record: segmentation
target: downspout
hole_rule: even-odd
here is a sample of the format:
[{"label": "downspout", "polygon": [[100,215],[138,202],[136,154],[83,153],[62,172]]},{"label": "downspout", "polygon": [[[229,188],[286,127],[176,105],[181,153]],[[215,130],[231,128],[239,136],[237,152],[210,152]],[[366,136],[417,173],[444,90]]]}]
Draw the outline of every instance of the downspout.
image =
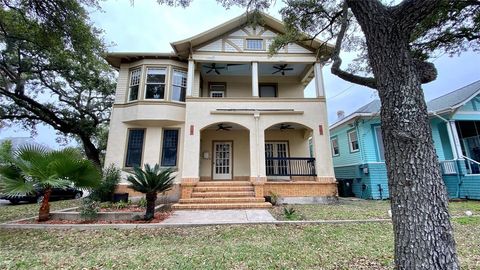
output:
[{"label": "downspout", "polygon": [[454,153],[452,153],[454,157],[455,161],[455,166],[457,174],[456,173],[457,179],[457,186],[456,197],[460,199],[460,188],[461,184],[460,169],[458,162],[459,157],[458,154],[458,150],[457,145],[454,141],[452,131],[450,125],[450,121],[439,115],[435,112],[431,113],[438,118],[446,123],[449,140],[449,141],[452,147],[453,144]]}]

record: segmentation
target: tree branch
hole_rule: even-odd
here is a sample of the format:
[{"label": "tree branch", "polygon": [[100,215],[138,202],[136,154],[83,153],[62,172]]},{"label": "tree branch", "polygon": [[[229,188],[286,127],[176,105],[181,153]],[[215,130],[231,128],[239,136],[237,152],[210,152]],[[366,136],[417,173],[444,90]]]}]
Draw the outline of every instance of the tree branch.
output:
[{"label": "tree branch", "polygon": [[332,57],[333,63],[331,69],[331,73],[347,81],[357,84],[369,87],[370,88],[376,89],[376,83],[375,78],[371,77],[364,77],[353,74],[345,71],[341,69],[342,59],[340,58],[340,54],[342,42],[343,39],[348,26],[348,7],[346,3],[344,3],[343,8],[341,27],[339,34],[338,34],[334,50]]},{"label": "tree branch", "polygon": [[419,23],[431,14],[444,0],[421,0],[423,1],[415,0],[405,0],[393,8],[392,15],[400,26],[399,29],[402,29],[406,32],[411,32],[417,25]]}]

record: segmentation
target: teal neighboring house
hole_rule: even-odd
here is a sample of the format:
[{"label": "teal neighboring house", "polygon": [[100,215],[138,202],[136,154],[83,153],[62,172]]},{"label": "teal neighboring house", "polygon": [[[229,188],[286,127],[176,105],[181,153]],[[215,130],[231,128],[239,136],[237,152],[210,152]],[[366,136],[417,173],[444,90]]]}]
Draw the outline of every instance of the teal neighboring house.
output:
[{"label": "teal neighboring house", "polygon": [[[432,100],[427,103],[435,149],[440,162],[442,173],[450,198],[480,199],[480,80]],[[345,117],[339,112],[339,120],[330,127],[331,143],[335,175],[338,181],[339,195],[348,197],[353,196],[368,199],[385,199],[389,197],[387,175],[384,160],[384,153],[379,114],[381,105],[379,100],[375,100]]]}]

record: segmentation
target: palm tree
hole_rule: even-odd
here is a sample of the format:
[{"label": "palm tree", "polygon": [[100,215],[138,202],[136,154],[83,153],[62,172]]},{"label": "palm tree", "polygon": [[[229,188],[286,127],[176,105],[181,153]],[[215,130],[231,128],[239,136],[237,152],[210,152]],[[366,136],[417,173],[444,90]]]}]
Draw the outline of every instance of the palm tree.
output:
[{"label": "palm tree", "polygon": [[149,220],[153,219],[155,210],[155,204],[157,197],[157,193],[162,193],[167,191],[171,189],[173,185],[173,181],[175,177],[171,174],[175,171],[170,168],[164,169],[160,169],[160,167],[157,163],[153,168],[149,164],[145,164],[143,171],[140,167],[135,167],[133,174],[127,177],[127,181],[131,183],[129,187],[138,192],[146,194],[146,199],[147,203],[146,212],[144,218],[145,220]]},{"label": "palm tree", "polygon": [[79,188],[91,188],[97,186],[100,182],[101,174],[97,167],[90,161],[83,158],[77,150],[72,148],[68,148],[61,150],[50,151],[41,146],[33,145],[26,145],[15,151],[11,151],[6,163],[0,165],[0,173],[4,187],[5,193],[13,197],[32,193],[37,189],[43,190],[43,199],[39,211],[39,221],[45,221],[49,219],[50,213],[50,207],[49,202],[52,188],[64,188],[72,184]]}]

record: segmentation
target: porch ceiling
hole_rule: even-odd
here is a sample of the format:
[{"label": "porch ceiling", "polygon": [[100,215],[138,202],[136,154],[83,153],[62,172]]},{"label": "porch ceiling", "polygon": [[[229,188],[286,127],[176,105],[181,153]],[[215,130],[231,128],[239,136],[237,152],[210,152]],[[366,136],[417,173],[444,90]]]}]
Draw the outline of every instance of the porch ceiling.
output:
[{"label": "porch ceiling", "polygon": [[[201,63],[201,68],[200,68],[202,76],[251,76],[251,63]],[[259,63],[258,72],[260,76],[298,76],[302,74],[307,66],[307,64],[293,63]],[[293,69],[291,70],[285,70],[283,75],[281,71],[277,72],[280,69],[274,68],[283,66],[284,65],[288,65],[284,67],[287,69]],[[215,67],[218,72],[217,74],[212,67]]]}]

